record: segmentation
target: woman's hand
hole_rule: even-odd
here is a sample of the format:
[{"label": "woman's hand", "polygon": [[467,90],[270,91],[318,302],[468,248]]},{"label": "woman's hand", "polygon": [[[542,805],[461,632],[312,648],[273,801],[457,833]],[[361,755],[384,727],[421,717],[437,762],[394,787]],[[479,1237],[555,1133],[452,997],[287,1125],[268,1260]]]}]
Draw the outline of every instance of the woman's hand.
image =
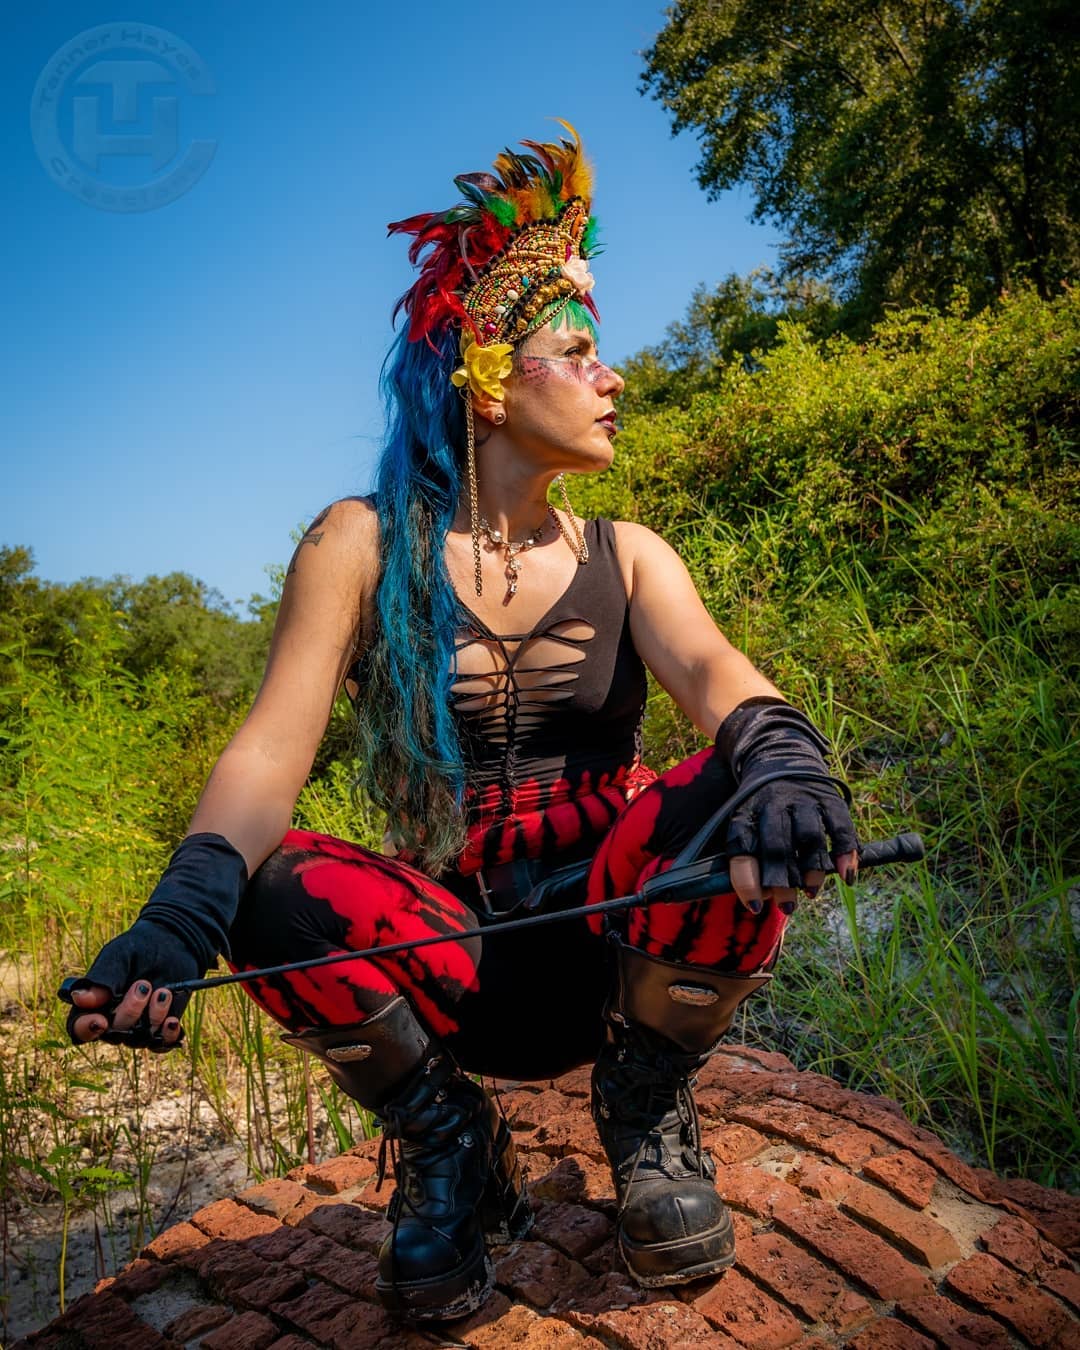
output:
[{"label": "woman's hand", "polygon": [[743,904],[756,913],[768,899],[788,914],[794,911],[800,886],[811,898],[822,884],[830,857],[837,873],[847,881],[853,881],[858,867],[858,841],[847,803],[830,780],[824,757],[829,743],[802,713],[777,698],[761,696],[744,701],[723,721],[715,743],[741,784],[763,776],[771,777],[736,806],[728,823],[725,845],[731,864],[732,885]]},{"label": "woman's hand", "polygon": [[74,1007],[68,1019],[68,1030],[73,1042],[82,1043],[97,1040],[111,1032],[132,1032],[123,1042],[134,1048],[143,1046],[159,1052],[174,1048],[182,1041],[183,1033],[179,1017],[171,1014],[174,997],[168,988],[153,989],[150,981],[140,980],[132,985],[118,1004],[109,1011],[115,1000],[113,993],[104,986],[96,985],[72,991]]}]

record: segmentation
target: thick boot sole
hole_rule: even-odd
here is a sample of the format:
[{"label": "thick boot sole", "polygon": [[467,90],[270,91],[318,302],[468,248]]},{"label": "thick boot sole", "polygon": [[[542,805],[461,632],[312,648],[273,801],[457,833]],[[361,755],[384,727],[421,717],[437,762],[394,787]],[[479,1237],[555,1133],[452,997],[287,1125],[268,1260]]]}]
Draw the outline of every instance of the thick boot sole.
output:
[{"label": "thick boot sole", "polygon": [[493,1168],[482,1199],[480,1217],[484,1233],[493,1243],[507,1243],[524,1237],[532,1228],[534,1219],[511,1133],[505,1121],[500,1121],[495,1135]]},{"label": "thick boot sole", "polygon": [[494,1289],[495,1274],[493,1265],[482,1242],[470,1258],[451,1274],[425,1280],[399,1281],[388,1285],[377,1279],[375,1286],[377,1296],[387,1310],[408,1321],[449,1321],[465,1317],[480,1309]]},{"label": "thick boot sole", "polygon": [[637,1284],[646,1288],[656,1288],[686,1283],[720,1273],[735,1262],[734,1229],[730,1214],[725,1213],[723,1221],[710,1231],[690,1238],[684,1236],[665,1243],[645,1244],[635,1243],[620,1232],[618,1245],[628,1272]]}]

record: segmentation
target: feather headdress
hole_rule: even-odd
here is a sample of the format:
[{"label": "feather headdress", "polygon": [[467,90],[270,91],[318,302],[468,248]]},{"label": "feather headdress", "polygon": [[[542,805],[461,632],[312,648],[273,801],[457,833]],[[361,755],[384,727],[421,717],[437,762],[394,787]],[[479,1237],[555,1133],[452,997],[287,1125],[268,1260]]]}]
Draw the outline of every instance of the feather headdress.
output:
[{"label": "feather headdress", "polygon": [[394,306],[394,319],[403,307],[409,317],[408,340],[431,339],[431,334],[452,325],[469,331],[477,345],[520,342],[540,315],[551,305],[578,297],[598,320],[599,315],[588,291],[594,285],[585,260],[596,254],[596,221],[590,214],[592,171],[574,126],[556,118],[574,137],[544,144],[526,139],[520,143],[533,153],[519,154],[507,149],[494,160],[493,171],[462,174],[453,179],[465,199],[446,210],[419,214],[388,225],[388,233],[410,234],[409,261],[421,267],[419,278]]}]

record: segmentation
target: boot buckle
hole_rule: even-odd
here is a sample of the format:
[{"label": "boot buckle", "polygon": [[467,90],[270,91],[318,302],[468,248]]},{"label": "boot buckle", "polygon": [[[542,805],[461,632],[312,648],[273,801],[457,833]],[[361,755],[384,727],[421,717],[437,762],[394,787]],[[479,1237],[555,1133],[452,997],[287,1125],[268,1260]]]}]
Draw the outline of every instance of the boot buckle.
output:
[{"label": "boot buckle", "polygon": [[347,1045],[329,1048],[325,1052],[326,1058],[338,1063],[355,1062],[365,1060],[372,1054],[373,1048],[369,1043],[357,1043],[352,1045]]},{"label": "boot buckle", "polygon": [[702,1007],[709,1006],[717,1002],[720,995],[712,988],[700,985],[679,983],[670,985],[668,989],[668,995],[675,1002],[687,1005]]}]

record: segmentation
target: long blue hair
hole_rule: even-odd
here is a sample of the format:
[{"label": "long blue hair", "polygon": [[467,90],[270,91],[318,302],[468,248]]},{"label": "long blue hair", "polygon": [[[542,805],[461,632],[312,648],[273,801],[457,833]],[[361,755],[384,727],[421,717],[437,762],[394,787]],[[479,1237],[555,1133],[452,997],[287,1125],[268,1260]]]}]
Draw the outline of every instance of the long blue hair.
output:
[{"label": "long blue hair", "polygon": [[[375,488],[380,534],[380,574],[376,597],[376,628],[363,660],[357,737],[358,759],[357,785],[388,814],[391,833],[425,870],[437,876],[462,849],[465,839],[465,770],[448,694],[454,675],[454,637],[463,616],[445,564],[444,545],[458,508],[466,451],[465,403],[448,376],[459,363],[457,330],[450,329],[431,340],[410,342],[403,324],[384,359],[378,386],[387,410],[387,432],[376,471]],[[581,304],[574,300],[539,315],[533,330],[549,322],[596,331],[591,316]]]}]

